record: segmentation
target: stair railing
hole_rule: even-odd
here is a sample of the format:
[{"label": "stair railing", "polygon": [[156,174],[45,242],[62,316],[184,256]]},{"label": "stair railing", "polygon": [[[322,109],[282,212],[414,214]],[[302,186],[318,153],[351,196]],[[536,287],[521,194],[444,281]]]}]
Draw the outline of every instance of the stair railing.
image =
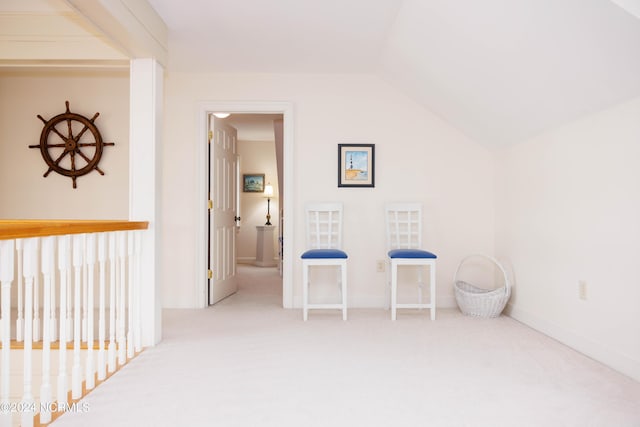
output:
[{"label": "stair railing", "polygon": [[[81,408],[71,405],[142,350],[140,332],[140,255],[143,251],[141,234],[149,227],[147,222],[121,221],[68,221],[0,220],[0,427],[11,427],[17,421],[24,427],[49,423],[63,411]],[[22,366],[12,360],[19,355],[22,359]],[[37,359],[42,365],[40,370],[34,370]],[[16,376],[15,369],[22,369],[21,375]]]}]

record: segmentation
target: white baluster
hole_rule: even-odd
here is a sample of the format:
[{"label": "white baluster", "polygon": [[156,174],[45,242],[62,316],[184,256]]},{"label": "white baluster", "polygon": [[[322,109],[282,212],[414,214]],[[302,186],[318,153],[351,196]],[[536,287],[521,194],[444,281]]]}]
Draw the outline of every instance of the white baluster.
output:
[{"label": "white baluster", "polygon": [[[40,278],[39,271],[36,271],[36,274],[34,275],[33,296],[33,327],[32,336],[33,342],[37,342],[41,340],[40,315],[39,311],[40,309],[39,298],[40,282]],[[37,262],[37,251],[36,247],[36,264]],[[37,242],[39,244],[39,238]]]},{"label": "white baluster", "polygon": [[[66,286],[67,287],[66,294],[67,301],[66,304],[66,343],[71,342],[73,338],[73,301],[72,278],[71,270],[72,256],[72,250],[70,246],[69,255],[69,260],[70,266],[68,272]],[[71,245],[72,240],[70,236],[70,245]]]},{"label": "white baluster", "polygon": [[68,389],[67,382],[67,324],[70,319],[66,316],[68,297],[67,299],[70,264],[70,242],[71,240],[69,235],[65,235],[58,238],[58,266],[60,273],[60,295],[59,299],[60,303],[59,312],[59,363],[57,393],[57,401],[58,405],[66,405]]},{"label": "white baluster", "polygon": [[15,241],[17,256],[17,291],[18,291],[16,328],[16,341],[20,342],[23,341],[23,326],[24,328],[23,309],[24,306],[23,297],[23,244],[22,239],[16,239]]},{"label": "white baluster", "polygon": [[106,377],[105,340],[105,290],[106,282],[107,234],[105,233],[99,233],[98,238],[98,251],[99,273],[99,317],[98,334],[99,346],[97,358],[97,374],[98,380],[103,381]]},{"label": "white baluster", "polygon": [[126,255],[127,251],[126,232],[118,232],[118,263],[119,269],[118,292],[117,327],[117,341],[118,345],[117,349],[118,357],[118,363],[123,366],[126,362],[126,347],[125,324],[125,313],[126,277]]},{"label": "white baluster", "polygon": [[112,232],[109,235],[109,244],[110,284],[109,318],[109,335],[108,358],[108,372],[111,373],[115,371],[116,367],[116,318],[115,314],[116,310],[116,292],[117,276],[116,269],[117,265],[116,248],[116,233]]},{"label": "white baluster", "polygon": [[127,247],[127,256],[129,268],[128,271],[128,279],[127,283],[128,287],[128,310],[127,321],[128,321],[126,338],[127,346],[127,358],[133,358],[135,354],[133,336],[133,322],[135,309],[134,302],[134,270],[133,266],[135,265],[133,261],[134,251],[133,249],[134,245],[134,237],[133,232],[126,232],[128,244]]},{"label": "white baluster", "polygon": [[21,405],[21,427],[32,427],[34,422],[35,404],[32,389],[32,362],[33,330],[33,292],[34,278],[37,273],[37,248],[38,238],[29,238],[24,240],[23,272],[25,281],[24,298],[25,303],[24,318],[24,341],[23,358],[24,362],[23,371],[23,395]]},{"label": "white baluster", "polygon": [[73,330],[73,338],[74,342],[73,351],[72,377],[71,381],[72,399],[79,399],[82,395],[82,382],[81,359],[81,313],[82,307],[81,303],[82,277],[82,269],[84,257],[84,246],[85,234],[77,234],[73,236],[73,249],[74,287],[74,307]]},{"label": "white baluster", "polygon": [[85,235],[83,253],[85,255],[83,259],[82,270],[82,286],[81,297],[82,311],[81,332],[81,336],[82,342],[87,342],[87,329],[88,307],[88,276],[87,261],[86,257],[87,249],[86,247],[88,235]]},{"label": "white baluster", "polygon": [[86,321],[87,345],[85,384],[88,391],[95,387],[94,349],[94,286],[94,272],[96,257],[96,243],[95,234],[91,233],[86,236],[86,262],[88,282],[86,286],[87,290],[87,317]]},{"label": "white baluster", "polygon": [[134,305],[135,309],[134,314],[134,329],[135,351],[139,353],[142,349],[141,330],[141,315],[140,311],[141,303],[141,248],[142,236],[141,232],[138,230],[134,232],[135,237],[134,258],[134,262],[135,276],[133,285],[134,287]]},{"label": "white baluster", "polygon": [[42,242],[42,251],[41,255],[42,259],[41,266],[43,277],[43,326],[42,330],[43,334],[42,367],[42,381],[40,389],[40,423],[48,423],[51,421],[51,412],[48,410],[53,400],[51,381],[51,357],[50,353],[51,331],[51,312],[56,310],[54,305],[52,308],[52,279],[55,272],[55,237],[51,236],[44,238]]},{"label": "white baluster", "polygon": [[51,306],[50,314],[49,329],[50,333],[49,338],[50,338],[50,342],[54,342],[58,340],[58,326],[56,314],[56,306],[57,298],[56,299],[57,286],[56,288],[57,282],[55,276],[55,267],[56,241],[54,238],[53,257],[53,268],[51,284],[50,289],[50,308]]},{"label": "white baluster", "polygon": [[10,427],[12,424],[12,414],[10,410],[9,400],[10,394],[10,354],[11,304],[11,286],[14,276],[14,264],[15,240],[0,240],[0,274],[1,296],[1,317],[2,339],[2,359],[0,369],[0,401],[2,404],[0,411],[0,424],[4,427]]}]

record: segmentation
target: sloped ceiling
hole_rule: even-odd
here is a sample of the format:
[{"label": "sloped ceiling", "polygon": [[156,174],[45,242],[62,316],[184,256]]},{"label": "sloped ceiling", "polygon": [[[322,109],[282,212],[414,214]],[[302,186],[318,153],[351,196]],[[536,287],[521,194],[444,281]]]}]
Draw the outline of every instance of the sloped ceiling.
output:
[{"label": "sloped ceiling", "polygon": [[218,72],[273,72],[296,73],[370,72],[378,65],[384,42],[403,0],[245,0],[239,1],[217,0],[192,0],[180,2],[173,0],[148,0],[169,27],[169,69],[187,71],[199,70]]},{"label": "sloped ceiling", "polygon": [[480,2],[453,2],[445,0],[405,0],[385,43],[381,74],[419,102],[437,113],[475,139],[492,147],[519,141],[587,113],[594,112],[640,95],[640,20],[607,0],[484,0]]},{"label": "sloped ceiling", "polygon": [[[640,0],[485,0],[481,1],[419,0],[184,0],[1,0],[0,5],[0,67],[27,54],[34,56],[72,56],[73,51],[87,54],[86,60],[119,59],[151,53],[171,70],[201,72],[322,73],[374,73],[475,140],[493,148],[520,141],[588,113],[595,112],[640,95]],[[57,14],[58,31],[48,35],[37,19]],[[89,45],[89,38],[99,42],[94,49],[76,48],[81,44]],[[28,24],[29,7],[36,23]],[[56,50],[46,48],[48,42],[55,41]],[[149,19],[135,20],[141,12]],[[42,46],[40,53],[27,46]]]},{"label": "sloped ceiling", "polygon": [[311,1],[285,0],[228,2],[224,0],[177,2],[170,0],[148,0],[169,26],[169,69],[220,72],[373,72],[477,141],[493,148],[520,141],[583,115],[600,110],[640,95],[640,19],[631,13],[640,11],[640,0],[505,0],[461,1],[439,0],[338,0]]}]

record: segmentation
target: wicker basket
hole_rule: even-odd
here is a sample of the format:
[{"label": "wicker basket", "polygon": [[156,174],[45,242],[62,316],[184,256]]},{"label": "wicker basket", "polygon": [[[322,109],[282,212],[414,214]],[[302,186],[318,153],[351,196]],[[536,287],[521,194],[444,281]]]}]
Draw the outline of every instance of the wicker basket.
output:
[{"label": "wicker basket", "polygon": [[[511,294],[511,288],[506,272],[500,263],[496,260],[488,256],[476,254],[465,257],[459,264],[454,277],[454,286],[456,301],[461,311],[466,315],[481,317],[496,317],[500,315],[504,308]],[[503,274],[504,286],[491,290],[482,289],[464,281],[458,279],[459,272],[463,264],[472,257],[482,257],[494,263]]]}]

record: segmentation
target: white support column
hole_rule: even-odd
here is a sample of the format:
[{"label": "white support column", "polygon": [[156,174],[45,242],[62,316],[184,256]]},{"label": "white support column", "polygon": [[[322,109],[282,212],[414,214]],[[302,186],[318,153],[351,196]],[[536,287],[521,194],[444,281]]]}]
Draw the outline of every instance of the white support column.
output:
[{"label": "white support column", "polygon": [[157,344],[161,338],[161,313],[159,264],[161,243],[159,210],[160,200],[159,151],[162,122],[163,86],[163,68],[155,59],[144,58],[131,60],[130,69],[130,152],[129,161],[130,167],[129,220],[149,221],[149,228],[142,238],[140,291],[141,299],[141,318],[142,342],[144,346]]}]

